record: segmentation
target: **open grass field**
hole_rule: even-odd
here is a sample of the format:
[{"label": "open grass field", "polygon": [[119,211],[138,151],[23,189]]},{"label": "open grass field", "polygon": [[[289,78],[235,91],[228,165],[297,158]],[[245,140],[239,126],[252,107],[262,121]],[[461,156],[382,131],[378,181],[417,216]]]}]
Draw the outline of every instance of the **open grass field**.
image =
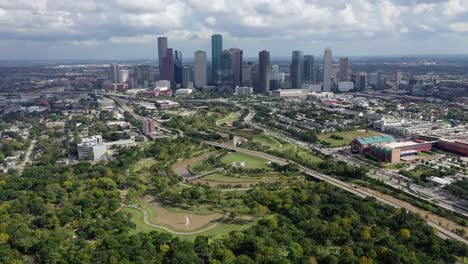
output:
[{"label": "open grass field", "polygon": [[[220,223],[214,228],[202,233],[198,234],[191,235],[187,235],[173,234],[178,238],[191,241],[195,240],[196,236],[200,235],[209,236],[214,238],[218,238],[232,231],[241,231],[249,228],[253,226],[256,222],[246,222],[242,225],[238,224]],[[149,232],[154,231],[161,232],[165,232],[167,231],[147,225],[144,221],[144,216],[142,211],[132,208],[122,208],[121,212],[125,213],[129,213],[131,216],[131,221],[137,226],[132,231],[133,233],[142,232]]]},{"label": "open grass field", "polygon": [[219,126],[225,125],[230,126],[232,126],[232,123],[236,121],[240,118],[241,114],[238,112],[234,112],[216,121],[216,125]]},{"label": "open grass field", "polygon": [[240,162],[245,162],[245,168],[248,169],[259,169],[266,168],[264,169],[270,168],[267,166],[268,160],[263,158],[262,158],[251,155],[246,153],[234,152],[228,152],[220,161],[227,165],[232,165],[235,161],[236,165],[236,166],[240,167]]},{"label": "open grass field", "polygon": [[225,174],[219,173],[215,173],[217,174],[212,174],[205,177],[204,179],[207,181],[211,181],[223,183],[251,183],[266,182],[270,182],[279,178],[275,176],[267,177],[257,177],[237,176],[230,176]]},{"label": "open grass field", "polygon": [[[359,130],[355,130],[353,131],[349,131],[337,132],[322,134],[318,135],[318,139],[321,141],[327,142],[331,144],[330,146],[333,147],[338,147],[350,145],[352,141],[356,138],[364,137],[368,137],[381,135],[381,133],[373,131]],[[342,137],[344,138],[341,140],[334,139],[329,136],[336,135]]]},{"label": "open grass field", "polygon": [[257,142],[264,146],[270,147],[272,149],[277,149],[283,147],[283,144],[278,141],[272,137],[270,137],[264,134],[261,134],[253,139],[254,142]]}]

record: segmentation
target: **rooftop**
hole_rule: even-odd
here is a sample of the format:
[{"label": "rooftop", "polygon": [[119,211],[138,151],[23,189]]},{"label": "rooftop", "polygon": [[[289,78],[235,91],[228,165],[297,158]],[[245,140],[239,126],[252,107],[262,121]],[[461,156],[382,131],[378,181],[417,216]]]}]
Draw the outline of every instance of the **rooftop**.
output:
[{"label": "rooftop", "polygon": [[360,144],[371,144],[382,143],[386,143],[395,142],[396,140],[393,136],[389,135],[383,135],[379,136],[376,136],[359,138],[357,139]]},{"label": "rooftop", "polygon": [[408,141],[406,142],[393,142],[385,145],[386,147],[394,149],[395,148],[399,148],[409,146],[416,145],[420,144],[412,141]]}]

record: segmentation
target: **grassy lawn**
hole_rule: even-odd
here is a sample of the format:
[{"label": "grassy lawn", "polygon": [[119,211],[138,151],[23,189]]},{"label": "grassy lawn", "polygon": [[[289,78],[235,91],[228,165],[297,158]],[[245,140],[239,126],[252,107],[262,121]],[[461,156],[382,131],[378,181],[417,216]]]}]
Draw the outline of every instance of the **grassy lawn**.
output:
[{"label": "grassy lawn", "polygon": [[[256,222],[247,222],[243,225],[233,224],[221,223],[216,227],[212,229],[202,233],[194,235],[173,235],[181,239],[191,241],[195,240],[196,236],[200,235],[209,236],[216,238],[222,237],[224,235],[236,230],[241,231],[249,228],[253,226]],[[132,233],[158,231],[156,232],[167,232],[161,229],[146,225],[143,220],[144,216],[142,211],[135,209],[126,207],[121,209],[121,212],[126,213],[131,213],[131,221],[137,226],[131,231]]]},{"label": "grassy lawn", "polygon": [[[368,137],[381,135],[381,133],[376,132],[372,131],[356,130],[352,131],[349,131],[337,132],[322,134],[318,135],[318,138],[320,141],[329,142],[331,147],[338,147],[350,145],[352,141],[353,140],[357,138],[364,137]],[[342,137],[344,138],[341,140],[334,139],[329,136],[336,135]]]},{"label": "grassy lawn", "polygon": [[227,165],[232,165],[235,161],[237,164],[237,166],[240,166],[240,162],[245,162],[245,168],[249,169],[268,168],[267,164],[269,160],[262,158],[245,153],[237,152],[228,152],[220,161]]},{"label": "grassy lawn", "polygon": [[223,118],[216,121],[216,125],[220,126],[225,124],[231,126],[233,122],[237,121],[240,117],[242,115],[238,112],[233,112]]},{"label": "grassy lawn", "polygon": [[266,181],[273,180],[277,179],[277,177],[242,177],[230,176],[223,174],[213,174],[205,177],[204,179],[208,181],[218,182],[223,183],[250,183]]},{"label": "grassy lawn", "polygon": [[253,139],[254,142],[257,142],[264,146],[270,147],[271,149],[275,149],[280,148],[284,145],[282,144],[273,138],[264,134],[263,134],[259,136],[258,136]]},{"label": "grassy lawn", "polygon": [[152,158],[147,158],[149,159],[144,159],[139,161],[134,165],[133,166],[133,170],[136,172],[143,170],[141,169],[149,168],[157,163],[157,161],[156,160]]}]

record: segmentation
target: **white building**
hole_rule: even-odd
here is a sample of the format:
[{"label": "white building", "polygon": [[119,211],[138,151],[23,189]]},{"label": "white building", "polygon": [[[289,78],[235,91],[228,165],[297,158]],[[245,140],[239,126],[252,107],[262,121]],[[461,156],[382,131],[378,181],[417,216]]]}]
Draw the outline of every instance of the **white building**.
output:
[{"label": "white building", "polygon": [[329,92],[331,91],[332,81],[332,51],[330,48],[326,48],[324,54],[324,70],[323,83],[323,87],[322,91],[325,92]]},{"label": "white building", "polygon": [[235,93],[239,95],[244,96],[253,94],[253,88],[251,87],[236,87],[235,89]]},{"label": "white building", "polygon": [[309,90],[307,89],[283,89],[285,90],[279,89],[281,90],[275,90],[271,92],[272,96],[279,97],[300,98],[305,98],[309,92]]},{"label": "white building", "polygon": [[171,82],[167,80],[158,80],[160,81],[156,81],[155,86],[157,88],[170,88],[171,86]]},{"label": "white building", "polygon": [[120,70],[119,75],[119,79],[120,83],[126,83],[128,81],[129,77],[129,71],[127,70]]},{"label": "white building", "polygon": [[188,89],[182,88],[184,89],[180,89],[176,90],[176,96],[187,96],[191,94],[192,94],[193,90],[192,89]]},{"label": "white building", "polygon": [[352,82],[339,82],[338,85],[338,90],[343,92],[347,92],[354,89],[354,83]]},{"label": "white building", "polygon": [[101,160],[105,158],[106,151],[106,147],[103,141],[101,136],[93,136],[91,137],[82,139],[81,141],[82,142],[77,145],[78,152],[78,156],[80,160],[87,160],[91,159],[95,161]]}]

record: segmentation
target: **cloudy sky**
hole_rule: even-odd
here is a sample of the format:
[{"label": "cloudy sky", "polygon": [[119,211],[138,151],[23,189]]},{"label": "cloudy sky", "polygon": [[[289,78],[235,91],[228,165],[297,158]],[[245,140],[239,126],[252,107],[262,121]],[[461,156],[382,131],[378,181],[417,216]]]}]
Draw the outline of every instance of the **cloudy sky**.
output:
[{"label": "cloudy sky", "polygon": [[210,47],[210,35],[214,33],[224,34],[224,48],[235,47],[243,49],[246,56],[254,56],[261,49],[269,49],[273,57],[288,56],[294,48],[312,54],[321,55],[325,47],[330,46],[336,55],[405,55],[428,54],[468,54],[468,0],[182,0],[0,0],[0,59],[156,59],[156,36],[168,36],[169,46],[182,51],[185,57],[192,57],[194,51],[200,49],[208,51]]}]

